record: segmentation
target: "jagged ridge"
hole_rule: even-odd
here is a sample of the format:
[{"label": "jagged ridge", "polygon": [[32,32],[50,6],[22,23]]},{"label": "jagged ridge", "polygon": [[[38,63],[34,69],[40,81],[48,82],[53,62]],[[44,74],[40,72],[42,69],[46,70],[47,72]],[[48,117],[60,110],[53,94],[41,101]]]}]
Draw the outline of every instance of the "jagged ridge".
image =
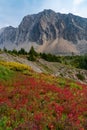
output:
[{"label": "jagged ridge", "polygon": [[9,49],[16,48],[18,49],[22,47],[26,49],[27,50],[29,50],[30,46],[34,45],[37,50],[37,51],[54,53],[55,54],[69,54],[73,52],[73,53],[77,54],[82,53],[86,53],[87,51],[87,18],[83,18],[72,14],[67,14],[55,13],[54,11],[50,10],[45,10],[37,14],[32,15],[28,15],[24,17],[18,28],[8,27],[0,31],[0,47],[2,47],[3,49],[4,46]]}]

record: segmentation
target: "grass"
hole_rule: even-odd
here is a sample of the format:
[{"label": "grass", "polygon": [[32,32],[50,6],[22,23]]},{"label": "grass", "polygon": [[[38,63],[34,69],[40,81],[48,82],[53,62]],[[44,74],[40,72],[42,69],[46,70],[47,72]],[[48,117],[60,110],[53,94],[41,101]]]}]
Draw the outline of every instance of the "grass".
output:
[{"label": "grass", "polygon": [[0,79],[7,80],[11,78],[14,74],[14,72],[8,68],[1,65],[0,66]]}]

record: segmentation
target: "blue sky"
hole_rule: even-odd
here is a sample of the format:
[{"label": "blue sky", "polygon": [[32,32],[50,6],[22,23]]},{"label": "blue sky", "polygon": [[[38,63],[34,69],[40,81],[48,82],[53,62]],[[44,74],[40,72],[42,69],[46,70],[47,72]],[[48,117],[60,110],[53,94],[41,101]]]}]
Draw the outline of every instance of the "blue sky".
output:
[{"label": "blue sky", "polygon": [[17,27],[20,23],[22,19],[25,15],[30,14],[37,13],[45,9],[51,9],[57,12],[66,13],[71,13],[82,16],[83,17],[87,17],[87,0],[0,0],[0,28],[11,25],[15,27]]}]

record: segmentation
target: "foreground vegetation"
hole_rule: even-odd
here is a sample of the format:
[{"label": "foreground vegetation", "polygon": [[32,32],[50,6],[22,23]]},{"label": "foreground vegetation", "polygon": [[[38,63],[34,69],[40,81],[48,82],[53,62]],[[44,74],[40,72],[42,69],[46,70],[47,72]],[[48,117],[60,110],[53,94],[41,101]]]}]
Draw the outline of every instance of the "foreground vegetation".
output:
[{"label": "foreground vegetation", "polygon": [[70,80],[58,77],[56,77],[44,74],[38,74],[34,72],[31,68],[25,65],[19,63],[11,62],[7,62],[1,61],[0,64],[0,130],[19,130],[23,129],[30,130],[86,130],[87,128],[87,85],[81,84],[77,82]]}]

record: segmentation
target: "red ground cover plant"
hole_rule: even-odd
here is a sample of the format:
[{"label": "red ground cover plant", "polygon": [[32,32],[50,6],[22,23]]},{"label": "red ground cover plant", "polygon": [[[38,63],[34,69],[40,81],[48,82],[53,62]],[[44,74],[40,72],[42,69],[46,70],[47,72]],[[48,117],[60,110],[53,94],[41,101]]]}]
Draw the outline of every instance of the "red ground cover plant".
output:
[{"label": "red ground cover plant", "polygon": [[78,83],[73,83],[75,84],[71,85],[71,82],[67,80],[66,85],[62,87],[56,83],[47,83],[44,79],[40,78],[36,78],[20,74],[16,76],[12,82],[11,82],[0,84],[0,128],[8,130],[19,130],[23,129],[34,130],[86,130],[87,128],[87,85],[82,84]]}]

